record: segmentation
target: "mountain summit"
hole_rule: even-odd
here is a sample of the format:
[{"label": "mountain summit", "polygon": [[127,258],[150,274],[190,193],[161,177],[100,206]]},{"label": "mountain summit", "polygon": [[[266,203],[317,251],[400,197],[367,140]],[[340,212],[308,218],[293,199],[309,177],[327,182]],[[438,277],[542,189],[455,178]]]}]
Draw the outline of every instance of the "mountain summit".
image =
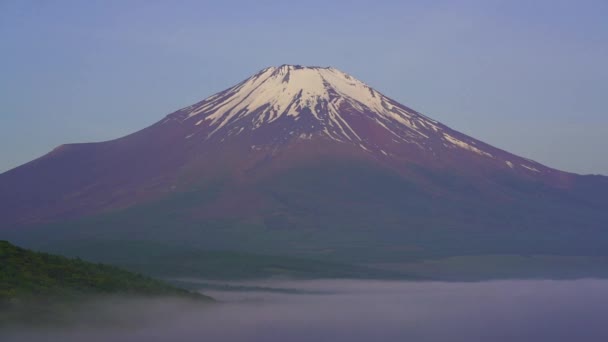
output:
[{"label": "mountain summit", "polygon": [[350,75],[333,68],[309,67],[282,65],[284,66],[266,68],[243,82],[184,110],[176,118],[184,122],[212,129],[205,137],[209,138],[216,133],[222,137],[240,134],[244,131],[253,131],[263,125],[271,125],[281,127],[287,134],[273,137],[288,138],[292,136],[300,138],[310,138],[314,135],[320,135],[339,142],[355,142],[359,144],[366,144],[365,132],[358,132],[350,125],[361,126],[357,121],[369,120],[384,129],[386,134],[398,140],[409,141],[426,137],[421,130],[438,129],[435,121],[428,119],[388,98]]},{"label": "mountain summit", "polygon": [[473,158],[480,159],[526,173],[536,173],[553,174],[553,170],[532,161],[511,155],[455,131],[389,98],[357,79],[337,69],[329,67],[305,67],[297,65],[284,65],[264,69],[239,84],[168,116],[162,123],[175,121],[184,126],[187,132],[183,139],[226,142],[240,135],[247,136],[261,146],[279,145],[300,140],[322,139],[356,146],[365,151],[386,156],[406,157],[410,158],[421,155],[434,156],[436,160],[441,154],[474,154]]},{"label": "mountain summit", "polygon": [[68,239],[86,236],[128,239],[141,235],[154,240],[175,240],[204,247],[303,254],[325,253],[338,256],[363,254],[401,258],[409,253],[437,252],[434,241],[451,241],[446,251],[513,253],[579,251],[584,244],[569,242],[590,238],[585,250],[594,244],[603,248],[605,242],[589,232],[604,231],[608,224],[608,208],[603,196],[608,189],[607,177],[582,176],[556,170],[489,145],[450,128],[391,99],[357,79],[335,68],[283,65],[262,70],[238,84],[200,102],[171,113],[157,123],[125,137],[106,142],[63,145],[40,158],[0,175],[0,229],[30,236],[33,232]]}]

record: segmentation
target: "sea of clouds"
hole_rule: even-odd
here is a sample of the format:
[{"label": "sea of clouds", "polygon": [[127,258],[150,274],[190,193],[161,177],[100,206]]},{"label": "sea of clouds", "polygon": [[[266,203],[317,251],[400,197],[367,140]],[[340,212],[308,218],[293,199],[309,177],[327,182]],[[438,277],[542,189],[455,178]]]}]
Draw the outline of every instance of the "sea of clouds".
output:
[{"label": "sea of clouds", "polygon": [[304,293],[289,293],[254,291],[204,291],[219,301],[215,304],[203,304],[185,300],[166,298],[159,299],[107,298],[86,302],[72,312],[69,324],[58,327],[13,326],[3,328],[0,337],[3,342],[20,341],[110,341],[114,342],[129,341],[264,341],[268,342],[299,341],[486,341],[554,342],[569,341],[608,342],[608,280],[521,280],[460,283],[448,282],[419,282],[344,280],[279,281],[273,280],[254,282],[246,285],[302,290]]}]

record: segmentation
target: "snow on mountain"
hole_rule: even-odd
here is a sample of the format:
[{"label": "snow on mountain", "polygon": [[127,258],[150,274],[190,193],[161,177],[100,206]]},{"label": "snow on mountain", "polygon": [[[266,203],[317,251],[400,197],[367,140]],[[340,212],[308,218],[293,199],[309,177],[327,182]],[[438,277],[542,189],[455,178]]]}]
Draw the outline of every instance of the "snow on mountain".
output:
[{"label": "snow on mountain", "polygon": [[404,139],[399,131],[388,127],[398,123],[418,137],[426,137],[421,128],[438,130],[436,122],[399,105],[362,82],[347,74],[334,68],[310,67],[283,65],[284,66],[267,68],[241,83],[221,93],[214,95],[200,103],[187,108],[187,115],[184,119],[198,126],[208,120],[208,126],[213,128],[209,136],[228,126],[240,126],[237,135],[246,129],[254,130],[265,124],[269,124],[281,119],[289,119],[297,121],[303,116],[309,115],[319,123],[318,130],[328,137],[338,141],[365,141],[352,127],[344,115],[344,111],[375,114],[374,120],[398,139]]},{"label": "snow on mountain", "polygon": [[474,154],[481,158],[496,159],[502,167],[528,172],[550,172],[550,170],[537,163],[525,160],[505,160],[504,152],[455,131],[387,97],[356,78],[332,67],[307,67],[296,65],[284,65],[264,69],[239,84],[168,116],[164,122],[175,120],[189,128],[183,139],[218,140],[223,141],[241,135],[254,134],[260,129],[273,129],[271,134],[265,133],[268,144],[319,137],[356,146],[365,151],[387,156],[402,153],[404,146],[417,149],[421,153],[433,155],[443,152],[457,151]]}]

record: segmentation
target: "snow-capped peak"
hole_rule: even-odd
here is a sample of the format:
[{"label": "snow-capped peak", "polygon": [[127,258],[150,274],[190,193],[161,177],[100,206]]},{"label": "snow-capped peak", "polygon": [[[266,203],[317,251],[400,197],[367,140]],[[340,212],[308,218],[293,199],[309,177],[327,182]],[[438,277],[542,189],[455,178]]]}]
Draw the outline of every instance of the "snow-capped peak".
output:
[{"label": "snow-capped peak", "polygon": [[[341,98],[346,99],[355,104],[360,103],[372,109],[379,110],[383,109],[380,95],[362,82],[334,68],[308,67],[289,65],[284,66],[267,68],[240,84],[232,88],[227,92],[233,96],[220,102],[212,101],[195,109],[188,115],[192,117],[205,112],[214,111],[205,118],[218,128],[223,127],[233,119],[247,113],[258,113],[256,124],[260,124],[272,122],[284,115],[296,117],[301,113],[303,108],[307,108],[315,118],[319,119],[319,115],[317,110],[320,103],[329,103],[332,98]],[[359,104],[358,109],[364,109]]]},{"label": "snow-capped peak", "polygon": [[211,135],[228,126],[237,124],[246,129],[250,126],[253,130],[264,124],[272,123],[282,118],[291,118],[298,121],[302,115],[309,115],[319,122],[318,128],[326,132],[327,136],[337,140],[362,140],[344,116],[344,111],[374,114],[376,122],[381,125],[390,125],[395,122],[408,127],[414,132],[420,133],[416,128],[420,125],[430,127],[435,126],[435,122],[396,103],[357,79],[337,69],[329,67],[305,67],[297,65],[283,65],[278,67],[269,67],[237,85],[223,92],[217,94],[196,105],[187,108],[187,115],[185,119],[200,125],[206,122],[212,128]]},{"label": "snow-capped peak", "polygon": [[[456,151],[467,154],[472,153],[485,158],[495,159],[502,152],[447,127],[385,96],[359,80],[337,69],[330,67],[307,67],[296,65],[283,65],[264,69],[237,85],[171,115],[167,120],[178,120],[188,131],[184,138],[221,141],[245,134],[253,134],[256,144],[276,144],[319,137],[354,145],[368,152],[375,152],[383,156],[398,154],[412,147],[427,154],[437,156],[444,151]],[[531,172],[537,169],[534,165],[521,162],[522,167]],[[504,160],[501,164],[513,168],[513,162]]]}]

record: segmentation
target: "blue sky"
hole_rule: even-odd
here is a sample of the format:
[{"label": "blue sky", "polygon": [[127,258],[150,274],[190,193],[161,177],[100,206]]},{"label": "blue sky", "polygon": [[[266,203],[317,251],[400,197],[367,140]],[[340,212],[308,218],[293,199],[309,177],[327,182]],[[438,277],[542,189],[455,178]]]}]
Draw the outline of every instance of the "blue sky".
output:
[{"label": "blue sky", "polygon": [[389,96],[456,129],[501,148],[557,168],[580,173],[608,173],[608,113],[605,106],[608,89],[608,1],[316,1],[34,1],[0,0],[0,173],[39,156],[63,143],[97,141],[120,137],[160,120],[163,116],[228,87],[267,66],[285,64],[333,66],[355,76]]}]

